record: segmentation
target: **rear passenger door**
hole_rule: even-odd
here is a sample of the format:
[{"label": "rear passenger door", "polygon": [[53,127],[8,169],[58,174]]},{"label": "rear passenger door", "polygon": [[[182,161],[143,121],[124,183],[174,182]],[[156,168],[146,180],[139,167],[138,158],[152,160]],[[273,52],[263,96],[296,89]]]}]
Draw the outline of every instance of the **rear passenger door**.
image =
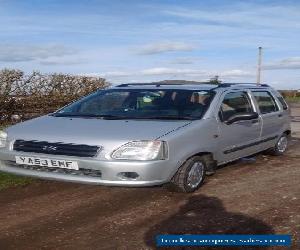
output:
[{"label": "rear passenger door", "polygon": [[272,94],[267,90],[252,90],[252,94],[259,110],[262,121],[261,141],[261,145],[262,149],[266,149],[273,146],[277,140],[279,135],[282,133],[285,121],[285,117],[282,110],[278,106]]},{"label": "rear passenger door", "polygon": [[256,111],[251,100],[247,91],[232,91],[224,94],[221,101],[218,115],[217,115],[219,131],[219,138],[218,159],[219,163],[223,163],[234,160],[238,158],[250,155],[255,153],[260,150],[259,143],[261,128],[261,122],[260,118],[250,120],[238,121],[231,124],[227,124],[226,121],[229,118],[234,115],[240,115]]}]

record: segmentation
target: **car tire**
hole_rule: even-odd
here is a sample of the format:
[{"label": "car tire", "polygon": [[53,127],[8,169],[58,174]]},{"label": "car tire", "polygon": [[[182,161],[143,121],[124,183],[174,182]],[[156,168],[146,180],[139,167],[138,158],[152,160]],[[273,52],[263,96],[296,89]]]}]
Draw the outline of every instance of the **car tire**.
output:
[{"label": "car tire", "polygon": [[194,156],[190,158],[189,158],[178,170],[171,180],[171,182],[169,186],[172,190],[179,192],[189,193],[193,192],[199,188],[203,183],[206,175],[207,161],[207,157],[203,156]]},{"label": "car tire", "polygon": [[284,154],[288,147],[288,135],[285,133],[280,136],[275,145],[275,146],[267,151],[268,153],[275,156],[279,156]]}]

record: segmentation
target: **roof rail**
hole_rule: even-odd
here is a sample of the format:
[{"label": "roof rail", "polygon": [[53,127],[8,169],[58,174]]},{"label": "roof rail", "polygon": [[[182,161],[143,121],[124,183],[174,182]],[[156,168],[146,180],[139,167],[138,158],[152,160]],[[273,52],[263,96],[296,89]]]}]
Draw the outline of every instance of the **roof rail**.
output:
[{"label": "roof rail", "polygon": [[122,84],[115,86],[118,87],[122,87],[137,86],[145,85],[148,86],[154,86],[158,87],[162,85],[184,85],[184,83],[172,83],[174,84],[166,83],[124,83],[126,84]]},{"label": "roof rail", "polygon": [[[117,87],[121,87],[138,86],[154,86],[158,87],[163,86],[182,85],[189,85],[185,83],[124,83],[126,84],[122,84],[115,86]],[[222,83],[218,85],[213,89],[220,88],[229,87],[241,85],[248,85],[260,87],[268,87],[270,86],[266,84],[248,83]],[[204,84],[211,84],[208,82],[199,82],[199,85]],[[196,85],[198,84],[194,84],[192,85]]]},{"label": "roof rail", "polygon": [[223,83],[219,84],[216,88],[229,87],[241,85],[247,85],[261,87],[269,87],[269,85],[265,84],[249,83]]}]

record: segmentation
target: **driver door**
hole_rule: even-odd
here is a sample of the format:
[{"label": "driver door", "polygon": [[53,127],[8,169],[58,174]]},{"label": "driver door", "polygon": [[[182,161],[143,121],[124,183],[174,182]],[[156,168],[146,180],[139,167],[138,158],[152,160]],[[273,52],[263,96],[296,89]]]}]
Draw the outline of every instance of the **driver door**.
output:
[{"label": "driver door", "polygon": [[232,91],[226,93],[222,96],[217,119],[218,120],[219,136],[219,146],[218,151],[220,162],[224,163],[243,157],[248,156],[257,152],[260,151],[260,147],[259,143],[262,124],[261,117],[251,120],[247,120],[237,121],[231,124],[226,123],[227,120],[234,115],[240,115],[251,112],[256,112],[256,111],[247,91]]}]

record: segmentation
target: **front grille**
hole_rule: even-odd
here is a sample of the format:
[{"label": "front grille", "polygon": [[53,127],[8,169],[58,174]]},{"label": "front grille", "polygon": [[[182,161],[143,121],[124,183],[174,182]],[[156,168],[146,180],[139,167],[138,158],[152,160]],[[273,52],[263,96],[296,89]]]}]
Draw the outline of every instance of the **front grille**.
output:
[{"label": "front grille", "polygon": [[44,141],[34,141],[16,140],[14,143],[13,148],[15,151],[28,152],[41,153],[55,155],[77,156],[82,157],[92,157],[96,156],[101,147],[97,146],[93,146],[80,144],[67,144],[59,142],[55,143],[51,143]]},{"label": "front grille", "polygon": [[10,162],[11,164],[10,163],[11,166],[25,169],[38,171],[45,172],[58,173],[63,174],[67,174],[81,176],[97,177],[100,178],[102,177],[102,174],[100,170],[96,170],[90,169],[79,168],[79,170],[74,170],[61,168],[49,167],[42,166],[22,165],[17,164],[14,162]]}]

